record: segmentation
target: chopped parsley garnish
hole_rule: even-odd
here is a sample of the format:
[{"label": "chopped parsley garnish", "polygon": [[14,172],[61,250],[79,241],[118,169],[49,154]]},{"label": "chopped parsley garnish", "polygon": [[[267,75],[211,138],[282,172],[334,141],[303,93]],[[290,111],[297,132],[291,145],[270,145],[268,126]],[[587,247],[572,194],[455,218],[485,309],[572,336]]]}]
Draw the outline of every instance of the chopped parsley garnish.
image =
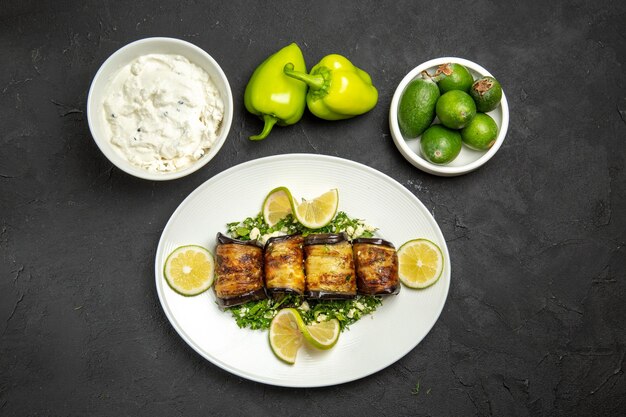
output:
[{"label": "chopped parsley garnish", "polygon": [[376,229],[365,224],[363,220],[350,218],[345,212],[339,211],[333,220],[327,226],[317,229],[310,229],[300,224],[289,214],[275,225],[270,227],[264,220],[262,212],[255,217],[249,217],[240,222],[232,222],[227,224],[227,232],[231,237],[243,240],[259,239],[264,241],[273,234],[291,234],[300,233],[304,236],[313,233],[333,233],[346,232],[351,239],[362,237],[372,237],[373,233]]},{"label": "chopped parsley garnish", "polygon": [[339,321],[342,331],[364,316],[373,312],[382,304],[382,296],[358,296],[354,299],[344,300],[305,300],[302,296],[288,295],[276,300],[270,298],[258,301],[252,301],[245,304],[227,309],[231,313],[239,327],[254,329],[268,329],[272,319],[280,309],[288,307],[296,308],[307,325],[316,321],[320,322],[335,318]]}]

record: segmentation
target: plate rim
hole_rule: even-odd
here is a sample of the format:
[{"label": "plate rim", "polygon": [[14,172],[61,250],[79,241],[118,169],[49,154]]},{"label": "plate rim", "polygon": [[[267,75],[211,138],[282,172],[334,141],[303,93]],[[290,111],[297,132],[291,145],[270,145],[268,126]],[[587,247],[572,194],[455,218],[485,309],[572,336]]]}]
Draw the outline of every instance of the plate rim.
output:
[{"label": "plate rim", "polygon": [[[445,238],[438,223],[428,209],[419,198],[398,181],[386,174],[376,169],[355,161],[331,155],[303,153],[289,153],[256,158],[233,166],[208,179],[198,186],[182,200],[170,216],[159,238],[155,255],[155,283],[160,304],[170,324],[187,345],[202,357],[221,369],[239,377],[268,385],[295,388],[314,388],[340,385],[367,377],[385,369],[400,360],[419,345],[430,332],[439,319],[447,301],[451,282],[452,272],[449,252]],[[383,365],[359,375],[345,378],[333,383],[302,383],[286,381],[269,381],[260,376],[234,368],[215,357],[205,354],[187,335],[181,327],[170,309],[163,293],[164,287],[158,274],[162,268],[157,262],[162,255],[164,238],[171,227],[174,219],[184,207],[207,187],[238,170],[269,162],[279,161],[284,159],[291,160],[296,158],[305,158],[342,164],[346,164],[358,169],[362,169],[391,182],[422,208],[429,216],[436,226],[435,231],[443,245],[442,250],[445,256],[444,266],[448,271],[448,278],[445,282],[444,297],[439,309],[436,313],[435,318],[422,338],[398,356],[386,361]]]}]

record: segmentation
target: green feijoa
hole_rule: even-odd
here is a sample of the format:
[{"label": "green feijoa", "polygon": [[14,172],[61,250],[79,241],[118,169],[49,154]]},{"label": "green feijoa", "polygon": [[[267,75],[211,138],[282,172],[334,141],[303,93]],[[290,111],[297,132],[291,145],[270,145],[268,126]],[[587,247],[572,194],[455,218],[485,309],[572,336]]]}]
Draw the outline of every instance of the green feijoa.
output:
[{"label": "green feijoa", "polygon": [[429,161],[435,164],[446,164],[454,160],[460,153],[462,145],[462,139],[459,132],[445,127],[441,125],[433,125],[426,130],[422,135],[420,141],[421,154]]},{"label": "green feijoa", "polygon": [[468,93],[474,81],[473,77],[463,65],[455,63],[445,63],[447,64],[440,65],[436,71],[435,75],[441,95],[452,90],[460,90]]},{"label": "green feijoa", "polygon": [[470,94],[476,104],[477,110],[481,112],[488,112],[494,110],[500,103],[502,96],[502,89],[500,83],[494,78],[490,76],[485,76],[475,81],[470,88]]},{"label": "green feijoa", "polygon": [[440,96],[436,104],[436,115],[444,126],[453,129],[461,129],[476,115],[476,106],[473,99],[465,92],[458,90],[452,90]]},{"label": "green feijoa", "polygon": [[400,131],[405,139],[410,139],[415,138],[422,134],[434,120],[435,116],[435,106],[437,101],[440,96],[439,90],[435,82],[430,79],[426,74],[421,76],[410,82],[405,89],[400,99],[398,110],[398,120]]},{"label": "green feijoa", "polygon": [[479,150],[487,150],[493,146],[496,141],[498,133],[498,127],[495,121],[489,115],[482,113],[477,113],[475,116],[460,132],[463,142],[472,149]]}]

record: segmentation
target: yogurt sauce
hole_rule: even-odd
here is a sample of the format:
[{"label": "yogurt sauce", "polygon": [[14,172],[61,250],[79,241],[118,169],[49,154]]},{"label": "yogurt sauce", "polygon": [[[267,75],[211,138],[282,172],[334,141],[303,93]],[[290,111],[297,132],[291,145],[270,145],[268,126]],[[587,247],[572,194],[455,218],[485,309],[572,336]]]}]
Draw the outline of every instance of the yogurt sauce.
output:
[{"label": "yogurt sauce", "polygon": [[210,148],[214,142],[224,114],[224,103],[208,73],[181,55],[149,54],[138,58],[120,70],[113,79],[105,95],[104,106],[105,116],[110,132],[110,140],[116,150],[131,163],[152,172],[170,172],[184,169],[203,156]]}]

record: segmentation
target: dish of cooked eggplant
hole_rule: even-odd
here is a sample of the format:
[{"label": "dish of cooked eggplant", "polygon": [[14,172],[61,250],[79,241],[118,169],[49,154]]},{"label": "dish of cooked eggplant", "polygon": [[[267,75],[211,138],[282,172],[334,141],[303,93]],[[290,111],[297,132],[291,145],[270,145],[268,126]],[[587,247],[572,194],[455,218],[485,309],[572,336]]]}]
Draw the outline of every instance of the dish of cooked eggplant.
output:
[{"label": "dish of cooked eggplant", "polygon": [[218,232],[216,250],[216,276],[214,289],[220,308],[230,307],[269,297],[276,298],[291,294],[305,297],[306,299],[331,300],[353,299],[358,295],[382,295],[397,294],[400,289],[398,274],[398,258],[393,244],[380,238],[359,238],[351,242],[345,233],[332,233],[310,234],[304,237],[300,234],[272,237],[262,247],[257,241],[232,239]]},{"label": "dish of cooked eggplant", "polygon": [[[383,369],[401,358],[418,345],[429,332],[442,312],[450,286],[450,259],[443,234],[428,208],[406,187],[382,173],[362,164],[324,155],[289,154],[249,161],[215,175],[197,188],[178,206],[164,227],[155,256],[156,288],[165,316],[182,340],[201,356],[220,368],[240,377],[268,384],[290,387],[321,387],[352,381]],[[304,208],[315,208],[313,197],[327,195],[326,189],[339,191],[325,200],[337,205],[327,212],[336,211],[329,224]],[[440,247],[439,257],[424,258],[420,268],[432,263],[429,274],[406,284],[407,266],[418,256],[437,253],[428,248]],[[301,338],[305,339],[295,361],[286,341]],[[394,287],[393,251],[397,254],[397,273],[401,282]],[[380,238],[392,242],[395,248],[378,241],[360,240]],[[323,237],[314,235],[343,233],[348,236]],[[220,242],[215,239],[218,231],[224,235]],[[267,213],[281,216],[263,216]]]}]

